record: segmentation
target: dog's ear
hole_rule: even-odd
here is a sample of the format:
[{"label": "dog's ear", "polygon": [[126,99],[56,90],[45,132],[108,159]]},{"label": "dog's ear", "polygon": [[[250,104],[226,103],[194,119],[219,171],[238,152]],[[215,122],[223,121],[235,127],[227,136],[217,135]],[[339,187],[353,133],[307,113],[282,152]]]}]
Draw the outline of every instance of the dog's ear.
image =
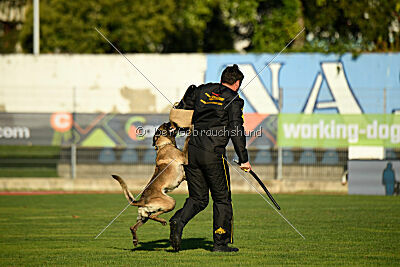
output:
[{"label": "dog's ear", "polygon": [[178,125],[174,122],[171,121],[170,123],[170,127],[177,129],[178,127]]},{"label": "dog's ear", "polygon": [[156,144],[156,142],[158,138],[160,135],[160,131],[158,128],[153,136],[153,141],[152,146],[154,147]]},{"label": "dog's ear", "polygon": [[154,135],[153,138],[152,146],[154,147],[156,144],[156,135]]},{"label": "dog's ear", "polygon": [[177,135],[178,128],[176,124],[173,122],[169,122],[169,131],[170,135],[175,136]]}]

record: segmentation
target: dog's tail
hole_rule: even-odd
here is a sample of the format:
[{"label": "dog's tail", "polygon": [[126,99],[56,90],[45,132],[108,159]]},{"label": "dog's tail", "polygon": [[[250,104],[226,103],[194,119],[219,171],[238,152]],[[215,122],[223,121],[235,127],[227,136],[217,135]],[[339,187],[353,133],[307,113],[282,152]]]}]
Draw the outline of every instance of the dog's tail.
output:
[{"label": "dog's tail", "polygon": [[119,182],[127,199],[131,204],[131,205],[136,206],[140,206],[140,204],[135,199],[129,190],[125,182],[122,178],[117,175],[112,175],[113,178]]}]

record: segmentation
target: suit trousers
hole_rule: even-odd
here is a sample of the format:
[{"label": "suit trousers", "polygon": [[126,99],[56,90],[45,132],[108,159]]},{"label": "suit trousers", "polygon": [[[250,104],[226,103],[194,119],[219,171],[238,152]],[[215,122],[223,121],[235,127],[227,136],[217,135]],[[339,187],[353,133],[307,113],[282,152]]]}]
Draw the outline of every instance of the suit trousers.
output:
[{"label": "suit trousers", "polygon": [[210,152],[189,144],[188,153],[188,165],[184,167],[189,192],[189,196],[186,200],[183,207],[175,213],[170,220],[176,220],[183,227],[198,213],[207,207],[209,199],[209,193],[210,191],[213,202],[213,233],[214,245],[225,245],[229,243],[233,243],[233,213],[231,197],[229,170],[225,155],[217,153]]}]

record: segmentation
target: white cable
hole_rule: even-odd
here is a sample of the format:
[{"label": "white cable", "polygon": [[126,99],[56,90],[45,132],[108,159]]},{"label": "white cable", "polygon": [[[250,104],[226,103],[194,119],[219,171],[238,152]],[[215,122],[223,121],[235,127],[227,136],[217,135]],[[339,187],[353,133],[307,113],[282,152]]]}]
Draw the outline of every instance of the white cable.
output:
[{"label": "white cable", "polygon": [[278,56],[294,41],[305,29],[303,26],[303,29],[288,43],[286,45],[283,49],[270,60],[268,64],[263,67],[242,89],[240,89],[238,93],[224,108],[224,109],[232,103],[239,95],[254,79],[267,67],[271,64],[274,59]]},{"label": "white cable", "polygon": [[228,162],[239,175],[244,178],[249,185],[253,187],[260,196],[276,211],[291,227],[304,239],[306,238],[289,222],[274,206],[260,193],[258,189],[245,178],[235,167],[233,167],[231,163],[230,164],[226,158],[225,157],[226,162]]},{"label": "white cable", "polygon": [[[137,195],[136,198],[133,198],[136,200],[140,194],[141,195],[158,177],[165,171],[163,170],[165,170],[176,160],[172,159],[172,161],[156,176],[142,191],[142,192]],[[93,239],[97,239],[112,223],[132,204],[132,202],[129,202],[129,204],[113,219],[98,235]]]},{"label": "white cable", "polygon": [[129,59],[114,46],[99,30],[95,27],[94,29],[110,44],[113,48],[129,62],[144,78],[160,93],[173,107],[173,104],[158,88],[142,73]]}]

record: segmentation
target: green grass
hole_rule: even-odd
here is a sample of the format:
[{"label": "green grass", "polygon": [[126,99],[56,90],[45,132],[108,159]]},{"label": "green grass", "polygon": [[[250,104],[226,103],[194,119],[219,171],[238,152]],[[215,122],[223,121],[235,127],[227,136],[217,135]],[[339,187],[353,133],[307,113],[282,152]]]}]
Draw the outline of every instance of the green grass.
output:
[{"label": "green grass", "polygon": [[42,178],[51,177],[58,177],[57,169],[55,168],[39,167],[30,167],[10,168],[4,167],[6,168],[0,168],[0,177],[44,177]]},{"label": "green grass", "polygon": [[61,148],[57,146],[4,146],[0,146],[0,177],[57,177],[57,164],[60,157],[60,152]]},{"label": "green grass", "polygon": [[[345,265],[397,265],[400,261],[400,197],[384,197],[329,195],[276,195],[276,199],[282,208],[282,213],[306,236],[305,241],[291,228],[257,195],[238,194],[233,196],[235,223],[234,229],[235,245],[241,250],[236,254],[211,253],[210,249],[212,244],[212,205],[193,219],[185,228],[181,253],[172,253],[168,243],[169,229],[156,222],[150,221],[138,230],[140,245],[134,249],[131,240],[129,228],[136,220],[137,208],[131,207],[119,218],[95,241],[94,237],[126,206],[126,201],[122,194],[94,194],[90,195],[4,196],[0,196],[0,265],[73,265],[77,266],[100,265],[170,266],[181,265],[222,266],[253,265]],[[177,200],[177,207],[182,207],[185,195],[174,195]],[[162,216],[168,219],[173,213]]]},{"label": "green grass", "polygon": [[58,157],[61,148],[58,146],[28,146],[8,145],[0,145],[0,157],[2,158],[13,157],[36,158],[41,158],[45,157],[49,158]]}]

